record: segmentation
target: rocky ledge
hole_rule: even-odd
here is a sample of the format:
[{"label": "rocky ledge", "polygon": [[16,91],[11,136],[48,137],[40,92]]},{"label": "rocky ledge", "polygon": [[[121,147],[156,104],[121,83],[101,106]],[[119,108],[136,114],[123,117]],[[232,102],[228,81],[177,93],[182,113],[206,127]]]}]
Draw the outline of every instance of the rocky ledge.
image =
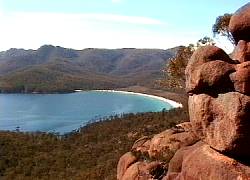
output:
[{"label": "rocky ledge", "polygon": [[237,44],[231,58],[220,48],[213,46],[208,46],[197,49],[190,59],[186,69],[186,89],[189,96],[189,108],[190,122],[183,123],[154,136],[153,138],[143,137],[135,142],[130,152],[123,155],[120,159],[117,169],[117,180],[158,179],[168,180],[213,179],[221,180],[242,179],[250,179],[250,73],[250,2],[237,11],[231,18],[229,28]]}]

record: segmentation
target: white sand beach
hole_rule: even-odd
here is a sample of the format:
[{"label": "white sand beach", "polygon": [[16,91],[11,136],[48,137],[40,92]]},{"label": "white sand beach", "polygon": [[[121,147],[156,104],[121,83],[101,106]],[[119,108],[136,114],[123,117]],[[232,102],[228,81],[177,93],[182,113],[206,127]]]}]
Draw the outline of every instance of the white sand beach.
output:
[{"label": "white sand beach", "polygon": [[[184,106],[180,103],[176,102],[172,100],[167,99],[163,97],[152,95],[141,93],[139,93],[127,91],[109,90],[92,90],[90,91],[102,92],[106,92],[121,93],[126,94],[139,95],[153,98],[169,103],[172,107],[177,108],[181,108]],[[82,90],[75,90],[75,92],[80,92],[84,90]]]}]

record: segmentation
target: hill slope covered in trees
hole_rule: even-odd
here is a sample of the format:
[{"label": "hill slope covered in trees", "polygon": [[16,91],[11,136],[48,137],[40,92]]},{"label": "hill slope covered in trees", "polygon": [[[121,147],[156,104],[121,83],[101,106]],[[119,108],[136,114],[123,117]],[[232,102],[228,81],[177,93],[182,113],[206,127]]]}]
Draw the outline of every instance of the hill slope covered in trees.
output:
[{"label": "hill slope covered in trees", "polygon": [[76,50],[63,48],[58,46],[45,45],[36,50],[12,49],[2,52],[0,52],[0,88],[2,92],[67,92],[76,89],[106,89],[122,87],[126,87],[132,85],[152,85],[155,80],[161,77],[161,70],[164,65],[175,53],[177,48],[165,50],[155,49],[117,49],[113,50],[105,49],[92,49]]}]

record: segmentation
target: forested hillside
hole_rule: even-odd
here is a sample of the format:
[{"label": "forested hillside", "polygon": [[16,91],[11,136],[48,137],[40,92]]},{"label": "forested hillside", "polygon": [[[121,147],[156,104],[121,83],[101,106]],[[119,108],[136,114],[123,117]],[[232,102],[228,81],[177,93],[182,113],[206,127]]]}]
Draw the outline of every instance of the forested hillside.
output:
[{"label": "forested hillside", "polygon": [[142,85],[153,86],[155,80],[161,78],[161,70],[168,60],[170,58],[176,53],[177,48],[165,50],[155,49],[117,49],[113,50],[105,49],[92,49],[76,50],[63,48],[58,46],[45,45],[36,50],[12,49],[0,53],[0,86],[1,92],[68,92],[77,89],[109,89],[134,85]]}]

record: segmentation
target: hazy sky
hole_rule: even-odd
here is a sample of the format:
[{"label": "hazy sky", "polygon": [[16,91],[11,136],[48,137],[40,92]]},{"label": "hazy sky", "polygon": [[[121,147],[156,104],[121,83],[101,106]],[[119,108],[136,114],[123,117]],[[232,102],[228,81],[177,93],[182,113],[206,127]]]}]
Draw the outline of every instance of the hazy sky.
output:
[{"label": "hazy sky", "polygon": [[[78,49],[89,48],[161,48],[165,49],[180,45],[185,45],[195,42],[206,35],[212,37],[212,33],[211,29],[216,17],[225,13],[232,13],[240,7],[248,2],[248,0],[145,0],[0,0],[0,51],[12,48],[36,49],[42,45],[49,44],[70,48]],[[219,39],[219,46],[227,46],[224,40]]]}]

